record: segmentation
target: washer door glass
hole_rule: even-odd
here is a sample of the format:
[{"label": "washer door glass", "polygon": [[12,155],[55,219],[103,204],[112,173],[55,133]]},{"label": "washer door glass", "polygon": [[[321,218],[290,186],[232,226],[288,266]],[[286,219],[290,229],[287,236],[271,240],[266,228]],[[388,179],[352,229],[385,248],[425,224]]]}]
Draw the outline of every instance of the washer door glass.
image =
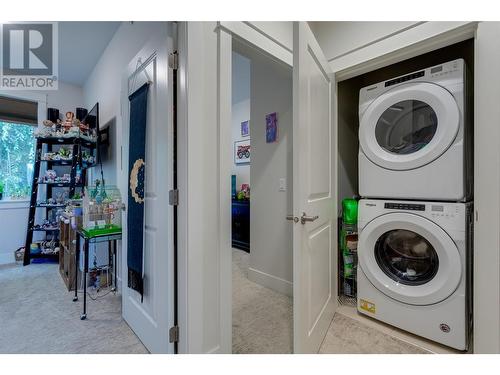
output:
[{"label": "washer door glass", "polygon": [[378,144],[383,148],[389,152],[400,155],[410,154],[420,150],[430,143],[436,132],[438,125],[437,115],[430,105],[420,100],[404,100],[394,104],[384,111],[377,122],[375,129],[375,134]]},{"label": "washer door glass", "polygon": [[412,231],[401,229],[396,229],[384,233],[377,241],[375,245],[375,258],[379,266],[385,274],[395,281],[407,285],[421,285],[430,281],[437,273],[439,266],[439,259],[436,251],[432,245],[422,236]]},{"label": "washer door glass", "polygon": [[[403,303],[414,305],[429,305],[437,303],[449,297],[456,289],[462,279],[463,265],[461,252],[448,233],[435,223],[428,219],[416,214],[403,212],[393,212],[376,217],[361,228],[358,241],[358,255],[359,265],[358,272],[362,272],[376,289],[388,296]],[[362,290],[362,285],[358,285],[358,291]]]}]

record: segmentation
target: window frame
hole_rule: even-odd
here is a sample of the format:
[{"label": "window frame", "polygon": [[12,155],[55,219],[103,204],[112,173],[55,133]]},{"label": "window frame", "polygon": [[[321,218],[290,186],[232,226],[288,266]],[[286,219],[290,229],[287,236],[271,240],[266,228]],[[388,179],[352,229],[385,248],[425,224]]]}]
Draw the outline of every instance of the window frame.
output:
[{"label": "window frame", "polygon": [[[37,127],[41,127],[46,116],[47,110],[47,94],[43,93],[28,92],[24,91],[4,90],[0,90],[0,96],[6,97],[14,99],[25,100],[35,102],[37,103]],[[0,202],[0,210],[24,207],[29,207],[30,197],[23,199],[11,199],[5,196]]]}]

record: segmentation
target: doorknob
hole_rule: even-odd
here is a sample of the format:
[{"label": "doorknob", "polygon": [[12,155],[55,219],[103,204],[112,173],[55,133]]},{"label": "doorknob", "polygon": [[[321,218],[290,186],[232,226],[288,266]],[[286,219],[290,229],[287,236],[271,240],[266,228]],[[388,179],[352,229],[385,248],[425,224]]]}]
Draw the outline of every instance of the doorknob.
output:
[{"label": "doorknob", "polygon": [[293,221],[295,223],[297,223],[299,220],[299,218],[295,216],[291,215],[287,215],[286,218],[286,220]]},{"label": "doorknob", "polygon": [[307,216],[305,212],[304,211],[300,219],[301,223],[301,224],[305,224],[307,222],[312,222],[319,218],[319,216],[318,215],[314,216]]}]

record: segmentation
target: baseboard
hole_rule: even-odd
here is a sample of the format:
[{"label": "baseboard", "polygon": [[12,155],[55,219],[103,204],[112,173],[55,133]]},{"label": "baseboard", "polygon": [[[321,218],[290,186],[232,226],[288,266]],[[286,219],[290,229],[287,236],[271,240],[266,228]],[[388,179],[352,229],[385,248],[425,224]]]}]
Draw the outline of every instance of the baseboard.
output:
[{"label": "baseboard", "polygon": [[0,265],[6,264],[15,263],[15,260],[13,252],[11,253],[4,253],[0,254]]},{"label": "baseboard", "polygon": [[289,281],[283,279],[263,272],[249,267],[248,270],[248,279],[256,283],[266,287],[275,291],[289,296],[293,296],[293,283]]}]

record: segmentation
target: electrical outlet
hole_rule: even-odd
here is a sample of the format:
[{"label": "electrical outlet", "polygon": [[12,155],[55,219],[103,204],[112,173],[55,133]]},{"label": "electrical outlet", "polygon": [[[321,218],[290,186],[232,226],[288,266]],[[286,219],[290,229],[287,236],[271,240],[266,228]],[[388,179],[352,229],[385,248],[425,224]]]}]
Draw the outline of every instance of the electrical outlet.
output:
[{"label": "electrical outlet", "polygon": [[279,191],[281,192],[285,192],[286,190],[286,179],[284,178],[280,178],[279,181]]}]

